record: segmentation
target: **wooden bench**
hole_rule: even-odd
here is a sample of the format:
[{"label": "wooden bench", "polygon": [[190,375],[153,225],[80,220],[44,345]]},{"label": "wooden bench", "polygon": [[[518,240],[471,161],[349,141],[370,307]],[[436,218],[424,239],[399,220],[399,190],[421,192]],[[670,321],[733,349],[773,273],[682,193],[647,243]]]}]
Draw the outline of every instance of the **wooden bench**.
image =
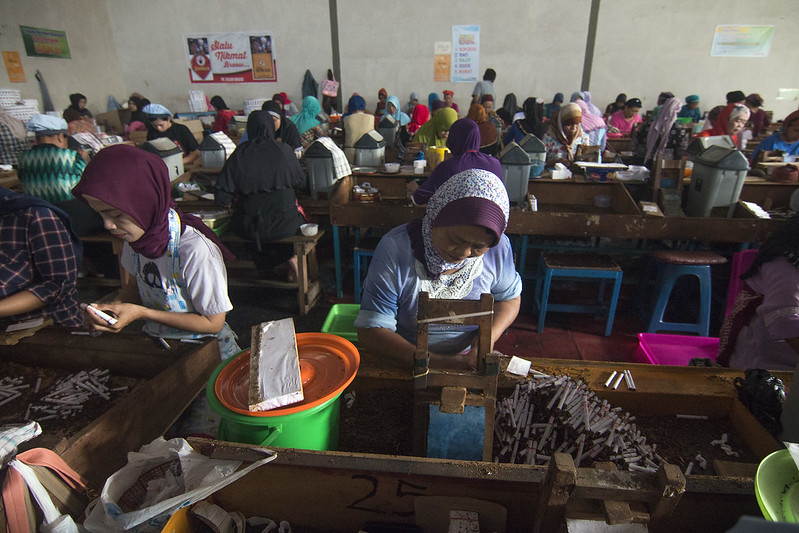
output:
[{"label": "wooden bench", "polygon": [[263,242],[262,245],[267,246],[271,243],[292,243],[297,258],[298,270],[298,278],[296,282],[262,279],[258,276],[258,271],[254,260],[248,258],[245,246],[249,241],[240,238],[232,233],[228,233],[221,237],[222,242],[237,256],[236,260],[227,263],[229,286],[248,286],[269,287],[289,289],[296,288],[298,295],[298,305],[300,314],[305,316],[318,302],[321,295],[321,284],[319,280],[316,247],[324,232],[321,228],[316,235],[312,236],[297,235],[274,241]]}]

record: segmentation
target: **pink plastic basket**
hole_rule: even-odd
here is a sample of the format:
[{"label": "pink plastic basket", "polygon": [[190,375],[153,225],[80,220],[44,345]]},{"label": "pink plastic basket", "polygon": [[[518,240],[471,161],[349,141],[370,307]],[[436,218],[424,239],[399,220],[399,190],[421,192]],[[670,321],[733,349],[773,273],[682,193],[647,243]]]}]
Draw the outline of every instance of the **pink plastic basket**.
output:
[{"label": "pink plastic basket", "polygon": [[715,361],[718,355],[719,338],[710,337],[702,337],[683,335],[674,335],[650,333],[638,333],[639,345],[636,356],[637,362],[661,365],[682,366],[687,366],[690,360],[694,358],[708,358]]}]

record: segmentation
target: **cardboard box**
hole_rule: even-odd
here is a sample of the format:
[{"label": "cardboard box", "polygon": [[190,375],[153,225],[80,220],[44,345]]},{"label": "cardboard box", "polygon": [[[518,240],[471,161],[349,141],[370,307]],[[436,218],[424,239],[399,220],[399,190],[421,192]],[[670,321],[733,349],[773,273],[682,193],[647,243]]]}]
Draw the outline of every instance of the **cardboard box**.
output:
[{"label": "cardboard box", "polygon": [[173,122],[187,126],[194,136],[198,143],[203,142],[204,132],[204,126],[200,120],[195,120],[173,119]]},{"label": "cardboard box", "polygon": [[147,137],[148,131],[133,131],[135,132],[130,132],[129,136],[131,140],[135,146],[140,147],[147,141]]},{"label": "cardboard box", "polygon": [[124,135],[124,125],[130,122],[130,110],[126,109],[119,110],[96,114],[94,117],[97,125],[104,127],[105,132],[109,134]]},{"label": "cardboard box", "polygon": [[660,217],[664,216],[657,203],[653,202],[645,201],[639,201],[638,204],[641,211],[644,215]]}]

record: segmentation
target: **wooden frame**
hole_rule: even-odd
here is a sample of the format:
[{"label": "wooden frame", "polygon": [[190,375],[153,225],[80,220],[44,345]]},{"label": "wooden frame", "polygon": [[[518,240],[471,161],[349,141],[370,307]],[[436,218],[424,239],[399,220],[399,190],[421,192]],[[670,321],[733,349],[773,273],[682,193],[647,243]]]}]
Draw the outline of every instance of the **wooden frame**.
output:
[{"label": "wooden frame", "polygon": [[655,165],[653,177],[653,197],[652,201],[657,202],[659,191],[661,188],[661,181],[664,176],[664,171],[677,170],[677,174],[675,177],[676,193],[681,195],[682,187],[685,177],[686,159],[672,160],[666,160],[660,157],[655,159]]}]

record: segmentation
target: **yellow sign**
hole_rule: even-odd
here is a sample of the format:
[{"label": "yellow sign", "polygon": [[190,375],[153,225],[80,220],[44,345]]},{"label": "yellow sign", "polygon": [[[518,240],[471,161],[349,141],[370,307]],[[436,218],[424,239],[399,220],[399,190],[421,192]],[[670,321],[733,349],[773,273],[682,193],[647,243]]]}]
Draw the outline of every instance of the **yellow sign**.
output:
[{"label": "yellow sign", "polygon": [[24,83],[26,80],[19,53],[15,51],[4,51],[2,52],[8,76],[10,82],[15,83]]},{"label": "yellow sign", "polygon": [[434,66],[434,81],[439,82],[448,82],[450,77],[451,55],[442,55],[435,55]]}]

